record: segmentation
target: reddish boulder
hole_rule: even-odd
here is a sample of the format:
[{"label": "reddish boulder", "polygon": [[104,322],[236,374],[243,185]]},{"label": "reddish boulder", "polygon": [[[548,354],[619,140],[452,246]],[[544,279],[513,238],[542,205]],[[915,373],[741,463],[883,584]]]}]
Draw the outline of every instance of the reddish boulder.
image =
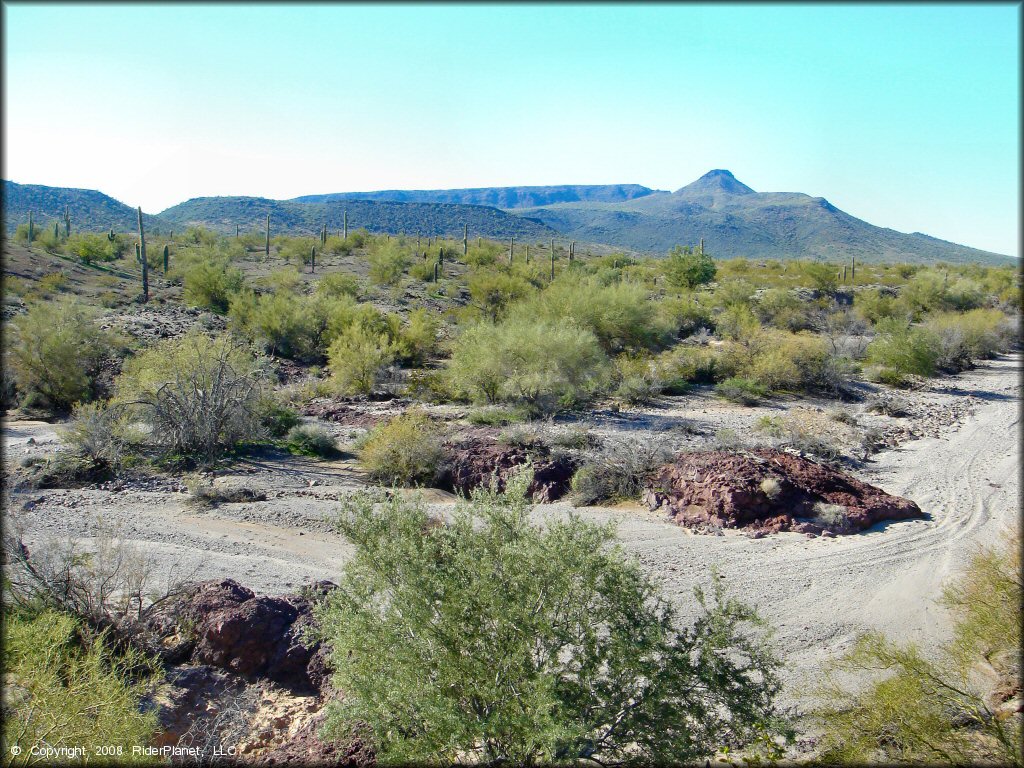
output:
[{"label": "reddish boulder", "polygon": [[335,586],[329,582],[319,582],[302,595],[290,595],[279,597],[259,596],[230,579],[200,583],[150,618],[146,626],[154,647],[170,663],[179,663],[186,660],[227,670],[243,676],[267,678],[293,689],[321,691],[327,682],[327,665],[322,644],[306,635],[313,622],[313,604]]},{"label": "reddish boulder", "polygon": [[544,503],[558,500],[570,490],[571,479],[579,463],[566,454],[554,454],[545,446],[529,447],[504,445],[492,440],[468,440],[449,445],[446,468],[439,482],[439,487],[467,495],[476,488],[489,486],[492,478],[496,478],[498,490],[504,490],[507,481],[517,469],[532,461],[534,476],[528,491],[535,502]]},{"label": "reddish boulder", "polygon": [[664,466],[649,481],[643,495],[644,502],[652,509],[664,508],[677,523],[689,527],[712,526],[763,530],[767,532],[792,531],[817,535],[827,530],[836,533],[852,533],[886,520],[898,520],[924,516],[914,501],[888,494],[843,472],[788,453],[771,449],[757,449],[749,452],[733,453],[719,451],[682,454],[672,463]]}]

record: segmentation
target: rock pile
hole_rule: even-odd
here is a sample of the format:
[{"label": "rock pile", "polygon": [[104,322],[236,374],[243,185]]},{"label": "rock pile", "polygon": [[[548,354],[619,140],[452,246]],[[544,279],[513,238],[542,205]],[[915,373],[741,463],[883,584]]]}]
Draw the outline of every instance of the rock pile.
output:
[{"label": "rock pile", "polygon": [[758,449],[748,452],[736,453],[716,451],[681,454],[673,463],[663,466],[644,487],[643,500],[652,510],[662,508],[680,525],[696,528],[744,528],[763,533],[794,531],[814,535],[852,534],[884,521],[922,517],[923,513],[914,501],[888,494],[841,471],[779,450]]},{"label": "rock pile", "polygon": [[528,447],[504,445],[496,441],[471,439],[453,443],[448,446],[445,469],[438,484],[441,488],[468,495],[473,489],[489,486],[494,477],[497,481],[498,490],[503,490],[508,479],[523,465],[532,461],[534,476],[528,491],[536,503],[548,503],[558,500],[569,491],[572,477],[578,466],[578,461],[567,454],[552,452],[548,447],[540,445]]}]

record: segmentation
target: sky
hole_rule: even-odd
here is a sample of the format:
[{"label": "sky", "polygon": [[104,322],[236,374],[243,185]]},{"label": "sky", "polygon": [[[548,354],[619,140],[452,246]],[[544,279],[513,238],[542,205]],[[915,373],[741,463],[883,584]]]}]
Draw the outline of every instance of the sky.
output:
[{"label": "sky", "polygon": [[1020,6],[1016,4],[709,5],[293,4],[132,5],[4,3],[4,178],[23,183],[96,189],[153,214],[193,196],[246,195],[281,198],[327,192],[527,185],[634,183],[675,190],[711,169],[724,168],[757,191],[803,192],[823,198],[856,217],[904,232],[917,231],[986,250],[1018,256],[1020,191]]}]

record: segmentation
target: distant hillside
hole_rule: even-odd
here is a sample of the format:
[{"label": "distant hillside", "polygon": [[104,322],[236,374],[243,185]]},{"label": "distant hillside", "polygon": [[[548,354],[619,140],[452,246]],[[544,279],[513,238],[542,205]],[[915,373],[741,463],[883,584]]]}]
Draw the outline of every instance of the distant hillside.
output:
[{"label": "distant hillside", "polygon": [[617,203],[566,203],[514,211],[518,215],[534,218],[572,238],[605,243],[643,251],[664,253],[676,244],[696,244],[703,237],[706,249],[717,257],[848,259],[853,256],[862,261],[963,262],[1005,263],[1013,258],[959,245],[917,233],[909,234],[875,226],[843,212],[824,199],[799,193],[759,193],[737,180],[728,170],[715,170],[671,194],[656,194]]},{"label": "distant hillside", "polygon": [[309,202],[280,201],[251,197],[207,197],[190,200],[159,213],[161,220],[177,227],[202,225],[221,232],[233,232],[237,223],[243,231],[264,228],[266,214],[271,213],[271,231],[314,235],[325,222],[332,233],[341,230],[346,210],[350,230],[364,228],[371,232],[405,233],[429,236],[447,235],[461,237],[464,225],[468,225],[470,235],[503,239],[509,237],[545,239],[558,234],[548,227],[529,218],[519,217],[492,207],[435,203],[412,203],[381,201],[351,201]]},{"label": "distant hillside", "polygon": [[349,192],[302,196],[294,199],[295,202],[324,202],[340,200],[361,200],[442,203],[481,205],[510,209],[541,206],[570,202],[620,202],[634,199],[657,193],[657,191],[635,184],[614,185],[577,185],[498,187],[439,190],[389,190],[366,192]]},{"label": "distant hillside", "polygon": [[[71,218],[72,231],[101,231],[113,228],[120,232],[137,230],[137,213],[135,209],[100,192],[93,190],[18,184],[4,179],[2,206],[5,232],[12,233],[19,224],[27,223],[29,211],[39,225],[51,225],[54,220],[62,221],[66,204]],[[159,218],[144,213],[144,225],[154,231],[164,231],[168,228]]]}]

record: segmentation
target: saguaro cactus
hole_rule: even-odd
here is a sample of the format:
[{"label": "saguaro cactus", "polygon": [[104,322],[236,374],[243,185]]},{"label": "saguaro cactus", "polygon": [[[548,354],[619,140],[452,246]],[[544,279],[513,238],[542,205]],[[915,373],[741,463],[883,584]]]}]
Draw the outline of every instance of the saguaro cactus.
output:
[{"label": "saguaro cactus", "polygon": [[114,228],[111,228],[108,233],[107,238],[108,236],[108,241],[114,241],[115,237],[115,233],[113,229]]},{"label": "saguaro cactus", "polygon": [[570,244],[568,259],[570,263],[574,260],[575,245],[575,241],[571,241]]},{"label": "saguaro cactus", "polygon": [[510,238],[509,257],[509,264],[513,264],[514,252],[514,236]]},{"label": "saguaro cactus", "polygon": [[71,220],[68,205],[65,205],[64,215],[65,231],[65,238],[70,237],[71,231]]},{"label": "saguaro cactus", "polygon": [[142,269],[142,276],[143,294],[144,302],[148,302],[149,296],[148,271],[148,265],[146,257],[146,248],[143,221],[143,215],[141,209],[141,205],[137,208],[140,245],[140,258]]},{"label": "saguaro cactus", "polygon": [[550,278],[553,282],[555,275],[555,253],[552,240],[552,245],[550,259]]},{"label": "saguaro cactus", "polygon": [[236,223],[236,227],[235,238],[237,239],[239,236],[240,232],[240,228],[239,224]]},{"label": "saguaro cactus", "polygon": [[438,263],[443,265],[444,261],[444,247],[442,246],[439,248]]},{"label": "saguaro cactus", "polygon": [[851,257],[851,284],[855,284],[856,264],[855,257]]},{"label": "saguaro cactus", "polygon": [[348,230],[348,224],[347,209],[343,211],[343,239],[347,240]]},{"label": "saguaro cactus", "polygon": [[434,267],[434,282],[437,283],[439,279],[440,274],[441,266],[439,262],[435,262]]},{"label": "saguaro cactus", "polygon": [[54,238],[55,240],[59,238],[59,226],[57,222],[54,222],[53,228],[53,232]]},{"label": "saguaro cactus", "polygon": [[266,218],[266,228],[265,251],[265,255],[269,257],[270,247],[270,213],[267,213]]},{"label": "saguaro cactus", "polygon": [[468,255],[468,224],[464,223],[464,227],[463,248],[464,257]]},{"label": "saguaro cactus", "polygon": [[525,249],[525,264],[529,264],[530,260],[529,251],[529,244],[526,244]]},{"label": "saguaro cactus", "polygon": [[311,273],[315,273],[315,246],[311,246],[310,260],[311,268]]},{"label": "saguaro cactus", "polygon": [[33,213],[29,210],[29,215],[27,235],[27,242],[30,247],[33,240],[34,230]]},{"label": "saguaro cactus", "polygon": [[700,237],[699,244],[699,248],[698,252],[700,256],[704,254],[704,239]]},{"label": "saguaro cactus", "polygon": [[169,247],[166,243],[163,247],[163,274],[166,275],[168,271],[169,263]]}]

